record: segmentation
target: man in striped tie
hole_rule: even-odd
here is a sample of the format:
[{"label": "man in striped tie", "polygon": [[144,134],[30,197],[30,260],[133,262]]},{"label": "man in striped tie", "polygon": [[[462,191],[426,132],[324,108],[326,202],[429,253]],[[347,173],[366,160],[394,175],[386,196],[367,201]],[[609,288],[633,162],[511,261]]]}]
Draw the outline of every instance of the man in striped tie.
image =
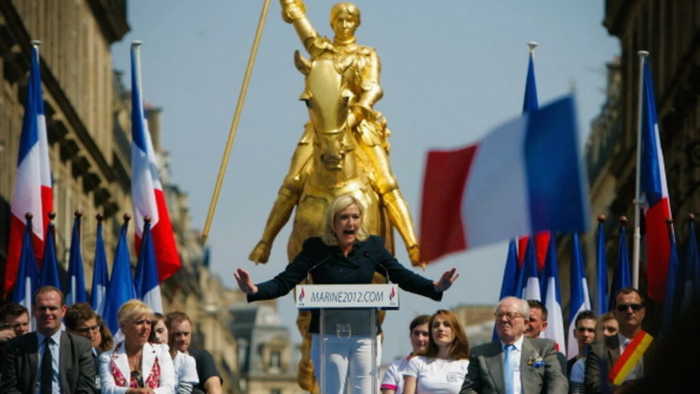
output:
[{"label": "man in striped tie", "polygon": [[529,317],[529,306],[527,301],[513,297],[506,297],[499,302],[495,314],[496,319],[495,326],[500,340],[474,347],[471,353],[469,367],[460,394],[537,394],[541,393],[554,394],[567,394],[568,384],[555,350],[555,343],[548,339],[529,338],[524,335]]}]

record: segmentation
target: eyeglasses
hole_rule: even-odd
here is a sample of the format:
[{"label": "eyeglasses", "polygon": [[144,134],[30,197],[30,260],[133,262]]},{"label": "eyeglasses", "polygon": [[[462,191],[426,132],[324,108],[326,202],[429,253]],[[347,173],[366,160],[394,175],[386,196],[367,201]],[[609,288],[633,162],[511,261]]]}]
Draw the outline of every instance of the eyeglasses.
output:
[{"label": "eyeglasses", "polygon": [[79,332],[85,334],[91,331],[97,331],[100,329],[100,325],[92,325],[94,326],[82,327],[75,330]]},{"label": "eyeglasses", "polygon": [[630,307],[635,313],[643,308],[643,304],[620,304],[616,306],[617,311],[622,312],[626,312]]},{"label": "eyeglasses", "polygon": [[494,314],[497,320],[498,319],[499,320],[505,317],[507,319],[506,320],[510,321],[520,317],[524,317],[521,313],[513,312],[498,312]]}]

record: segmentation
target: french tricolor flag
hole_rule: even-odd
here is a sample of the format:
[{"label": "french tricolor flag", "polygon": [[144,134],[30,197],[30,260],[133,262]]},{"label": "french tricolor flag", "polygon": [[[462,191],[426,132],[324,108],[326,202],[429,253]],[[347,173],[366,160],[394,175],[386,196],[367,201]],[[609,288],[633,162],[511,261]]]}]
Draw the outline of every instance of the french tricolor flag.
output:
[{"label": "french tricolor flag", "polygon": [[155,252],[152,240],[149,220],[146,217],[146,222],[143,231],[143,236],[141,245],[141,249],[139,253],[135,279],[135,288],[137,297],[150,307],[154,312],[163,313],[162,299],[158,279],[158,275],[155,262]]},{"label": "french tricolor flag", "polygon": [[546,280],[544,284],[544,303],[548,311],[548,324],[543,334],[543,337],[555,341],[556,345],[555,350],[563,353],[566,349],[564,325],[562,310],[561,296],[557,255],[555,238],[550,236],[550,241],[548,246],[547,259],[545,266],[545,276]]},{"label": "french tricolor flag", "polygon": [[671,219],[671,212],[670,201],[665,172],[663,153],[661,145],[651,70],[648,58],[645,58],[643,70],[644,74],[642,128],[641,133],[641,157],[640,170],[641,194],[640,199],[643,203],[645,215],[647,271],[648,296],[659,303],[664,299],[669,257],[671,250],[666,221]]},{"label": "french tricolor flag", "polygon": [[18,156],[14,190],[11,202],[11,212],[8,255],[5,268],[4,289],[6,294],[11,290],[17,279],[26,214],[31,214],[33,218],[32,234],[35,259],[40,260],[43,256],[44,244],[48,223],[48,215],[52,208],[52,186],[46,126],[44,111],[40,69],[39,43],[35,40],[32,44],[30,75],[26,100],[26,110],[23,121]]},{"label": "french tricolor flag", "polygon": [[455,150],[429,152],[424,177],[421,219],[421,245],[422,261],[433,261],[446,254],[545,230],[565,232],[585,231],[588,221],[587,183],[580,154],[573,97],[567,96],[498,127],[476,144]]},{"label": "french tricolor flag", "polygon": [[591,305],[587,279],[586,277],[585,262],[580,240],[578,233],[574,232],[572,235],[572,256],[570,268],[570,287],[569,310],[569,324],[568,335],[567,358],[571,359],[577,356],[579,352],[578,343],[574,335],[575,329],[575,320],[579,313],[586,310],[592,310]]},{"label": "french tricolor flag", "polygon": [[[538,109],[539,105],[534,63],[534,50],[539,44],[535,42],[529,42],[528,45],[530,48],[528,59],[528,66],[523,104],[523,113],[533,111]],[[538,272],[541,281],[545,281],[544,274],[545,262],[551,233],[548,231],[543,231],[535,234],[535,248]],[[529,236],[521,236],[518,241],[518,246],[519,254],[518,259],[519,269],[523,269],[525,262],[525,256],[528,245]]]},{"label": "french tricolor flag", "polygon": [[529,238],[525,260],[525,264],[521,273],[521,283],[518,285],[522,286],[521,296],[520,298],[527,300],[532,300],[543,301],[542,296],[542,291],[537,268],[535,243],[533,242],[533,238]]},{"label": "french tricolor flag", "polygon": [[132,136],[131,149],[132,177],[131,181],[132,195],[136,225],[136,250],[140,250],[146,216],[150,219],[151,231],[156,254],[158,278],[161,282],[174,274],[182,265],[177,251],[173,232],[167,208],[165,197],[158,173],[158,166],[145,116],[142,96],[139,52],[140,42],[135,41],[131,46],[132,98]]}]

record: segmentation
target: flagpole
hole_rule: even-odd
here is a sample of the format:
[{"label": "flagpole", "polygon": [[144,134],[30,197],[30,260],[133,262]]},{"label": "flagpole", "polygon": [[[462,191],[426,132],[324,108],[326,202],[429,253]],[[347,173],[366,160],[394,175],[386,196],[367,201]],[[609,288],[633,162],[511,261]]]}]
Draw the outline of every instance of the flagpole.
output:
[{"label": "flagpole", "polygon": [[234,114],[220,165],[209,207],[207,216],[202,233],[202,243],[206,243],[209,234],[219,198],[234,141],[236,136],[241,114],[245,101],[252,73],[270,5],[271,0],[264,0],[253,42],[250,52]]},{"label": "flagpole", "polygon": [[642,142],[643,112],[644,66],[646,58],[650,52],[641,49],[638,53],[640,66],[639,71],[638,109],[637,151],[636,152],[636,167],[635,194],[633,202],[635,212],[634,213],[633,257],[633,287],[639,289],[639,269],[641,236],[640,231],[640,211],[641,207],[640,194]]}]

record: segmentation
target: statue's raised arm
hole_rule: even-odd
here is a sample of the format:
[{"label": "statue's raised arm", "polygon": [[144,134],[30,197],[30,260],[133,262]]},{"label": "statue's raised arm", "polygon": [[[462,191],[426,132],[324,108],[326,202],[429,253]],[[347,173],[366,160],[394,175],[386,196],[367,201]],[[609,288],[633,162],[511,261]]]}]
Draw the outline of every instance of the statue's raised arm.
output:
[{"label": "statue's raised arm", "polygon": [[284,21],[293,25],[304,47],[308,49],[307,45],[315,38],[317,37],[317,33],[306,16],[306,8],[303,0],[280,0],[282,11],[282,18]]}]

